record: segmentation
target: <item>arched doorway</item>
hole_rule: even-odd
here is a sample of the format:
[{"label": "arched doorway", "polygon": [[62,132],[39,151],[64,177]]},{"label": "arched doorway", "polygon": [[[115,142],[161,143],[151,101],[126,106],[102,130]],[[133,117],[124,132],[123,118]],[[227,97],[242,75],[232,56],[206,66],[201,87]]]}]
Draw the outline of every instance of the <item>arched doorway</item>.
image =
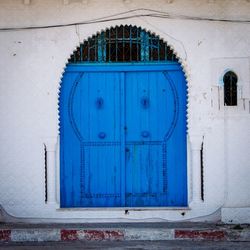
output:
[{"label": "arched doorway", "polygon": [[126,207],[187,206],[186,118],[186,83],[182,69],[170,47],[158,37],[138,27],[126,26],[117,26],[96,35],[81,44],[71,57],[64,73],[60,96],[60,181],[61,207]]}]

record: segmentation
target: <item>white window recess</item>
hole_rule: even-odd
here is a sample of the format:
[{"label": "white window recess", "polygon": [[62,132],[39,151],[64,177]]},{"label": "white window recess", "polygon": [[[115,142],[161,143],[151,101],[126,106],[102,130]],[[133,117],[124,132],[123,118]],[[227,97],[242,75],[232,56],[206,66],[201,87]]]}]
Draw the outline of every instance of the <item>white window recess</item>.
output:
[{"label": "white window recess", "polygon": [[[247,57],[242,57],[238,58],[215,58],[211,60],[211,73],[210,71],[211,79],[211,106],[214,111],[225,112],[230,115],[244,114],[250,114],[250,59]],[[238,76],[237,83],[237,106],[224,106],[224,83],[223,79],[225,74],[230,71],[234,72]]]}]

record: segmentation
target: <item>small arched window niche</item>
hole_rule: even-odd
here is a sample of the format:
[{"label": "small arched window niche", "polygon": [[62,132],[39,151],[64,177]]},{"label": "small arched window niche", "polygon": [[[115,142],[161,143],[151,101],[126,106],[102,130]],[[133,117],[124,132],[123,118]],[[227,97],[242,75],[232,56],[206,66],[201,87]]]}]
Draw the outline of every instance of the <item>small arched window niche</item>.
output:
[{"label": "small arched window niche", "polygon": [[232,71],[229,71],[224,75],[223,79],[224,85],[224,106],[237,106],[237,84],[238,78],[236,74]]}]

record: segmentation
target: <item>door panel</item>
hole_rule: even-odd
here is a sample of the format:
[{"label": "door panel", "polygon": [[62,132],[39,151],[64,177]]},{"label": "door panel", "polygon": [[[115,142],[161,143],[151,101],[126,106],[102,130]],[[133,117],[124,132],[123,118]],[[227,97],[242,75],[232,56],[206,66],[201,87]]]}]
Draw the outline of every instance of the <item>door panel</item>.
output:
[{"label": "door panel", "polygon": [[[64,168],[63,172],[64,176],[75,176],[71,180],[64,177],[64,188],[66,185],[66,195],[62,198],[64,206],[86,206],[90,207],[113,206],[121,206],[121,188],[121,180],[120,167],[122,154],[120,136],[121,136],[120,121],[120,87],[121,73],[101,73],[84,73],[72,86],[68,98],[68,116],[66,116],[67,127],[65,127],[67,133],[69,137],[74,137],[73,141],[68,138],[69,143],[62,143],[64,154],[60,161],[64,161]],[[71,191],[77,187],[77,192]]]},{"label": "door panel", "polygon": [[166,200],[167,192],[167,181],[166,170],[167,164],[166,160],[167,156],[164,150],[166,147],[167,142],[165,137],[171,128],[176,115],[176,102],[174,94],[170,84],[162,72],[130,72],[126,74],[126,109],[125,113],[126,121],[126,168],[126,206],[161,206],[168,205]]},{"label": "door panel", "polygon": [[166,162],[167,168],[167,190],[168,188],[167,203],[171,206],[187,206],[187,157],[186,153],[187,149],[186,138],[186,98],[186,82],[182,71],[177,71],[171,72],[163,73],[167,79],[172,81],[172,85],[175,89],[175,97],[177,101],[176,108],[177,115],[176,119],[173,124],[173,130],[171,130],[168,136],[166,147],[166,152],[167,158]]},{"label": "door panel", "polygon": [[62,207],[69,206],[80,206],[80,177],[79,179],[80,173],[79,163],[80,161],[80,143],[76,134],[72,128],[69,117],[69,114],[71,109],[68,104],[70,97],[72,86],[75,86],[82,76],[82,74],[76,73],[64,73],[63,83],[61,88],[60,103],[60,167],[60,177],[61,185],[60,184],[61,193],[60,201]]},{"label": "door panel", "polygon": [[163,182],[163,169],[158,167],[162,165],[162,153],[161,146],[157,145],[141,145],[133,143],[126,146],[130,149],[130,155],[126,157],[126,206],[130,207],[157,206],[164,206],[164,196],[166,197],[162,190]]},{"label": "door panel", "polygon": [[174,97],[173,92],[168,82],[162,72],[128,72],[125,79],[126,93],[126,122],[127,128],[126,141],[162,141],[166,133],[171,126],[174,116]]}]

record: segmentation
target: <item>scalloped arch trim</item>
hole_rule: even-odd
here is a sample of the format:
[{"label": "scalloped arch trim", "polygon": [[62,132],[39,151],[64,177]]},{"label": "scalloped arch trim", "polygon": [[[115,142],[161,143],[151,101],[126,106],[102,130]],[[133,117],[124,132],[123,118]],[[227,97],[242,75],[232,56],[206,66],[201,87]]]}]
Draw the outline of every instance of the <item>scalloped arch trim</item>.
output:
[{"label": "scalloped arch trim", "polygon": [[121,25],[109,28],[104,31],[99,32],[81,43],[79,47],[74,51],[69,60],[69,63],[87,63],[91,62],[98,63],[112,63],[131,62],[174,61],[178,61],[173,51],[168,44],[153,33],[151,33],[140,27],[129,25]]}]

